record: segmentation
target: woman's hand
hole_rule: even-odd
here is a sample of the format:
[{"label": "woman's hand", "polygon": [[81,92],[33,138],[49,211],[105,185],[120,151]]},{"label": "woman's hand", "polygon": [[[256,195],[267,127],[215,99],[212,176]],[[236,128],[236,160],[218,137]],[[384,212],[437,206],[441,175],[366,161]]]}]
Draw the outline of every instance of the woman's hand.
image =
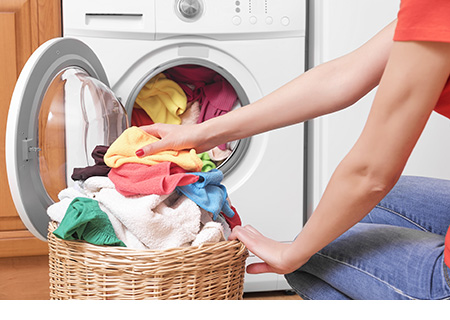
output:
[{"label": "woman's hand", "polygon": [[296,270],[309,260],[309,258],[303,259],[303,261],[299,261],[299,257],[290,252],[291,244],[281,243],[264,236],[249,224],[243,227],[239,226],[234,227],[229,239],[230,240],[238,239],[253,253],[265,262],[252,264],[247,267],[248,274],[269,273],[285,274],[290,273]]},{"label": "woman's hand", "polygon": [[166,150],[174,150],[195,149],[197,153],[205,152],[216,146],[213,141],[207,134],[203,132],[201,125],[181,125],[157,123],[152,125],[139,127],[149,134],[162,139],[146,146],[136,152],[137,156],[141,157]]}]

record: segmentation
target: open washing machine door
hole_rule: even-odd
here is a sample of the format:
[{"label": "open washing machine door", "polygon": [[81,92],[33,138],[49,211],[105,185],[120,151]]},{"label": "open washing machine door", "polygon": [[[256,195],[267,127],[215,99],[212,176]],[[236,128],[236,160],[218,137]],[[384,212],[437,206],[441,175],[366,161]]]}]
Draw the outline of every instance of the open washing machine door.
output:
[{"label": "open washing machine door", "polygon": [[58,200],[58,193],[73,183],[70,178],[74,168],[82,168],[95,164],[90,154],[97,145],[110,145],[128,126],[127,116],[124,108],[109,88],[105,71],[99,59],[89,47],[79,40],[68,38],[56,38],[45,43],[34,52],[25,65],[19,77],[12,97],[7,121],[6,140],[6,161],[8,180],[13,200],[21,219],[30,232],[39,239],[46,241],[49,218],[46,211],[49,206]]}]

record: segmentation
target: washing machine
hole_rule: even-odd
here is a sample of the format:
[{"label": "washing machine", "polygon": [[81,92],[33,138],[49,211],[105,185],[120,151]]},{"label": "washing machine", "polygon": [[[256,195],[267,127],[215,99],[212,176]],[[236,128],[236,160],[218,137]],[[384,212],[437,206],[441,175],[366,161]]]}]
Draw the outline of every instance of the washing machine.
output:
[{"label": "washing machine", "polygon": [[[301,74],[305,65],[305,37],[306,5],[304,0],[127,0],[62,0],[63,37],[50,40],[37,49],[26,64],[17,82],[11,102],[8,118],[6,140],[6,162],[11,193],[18,212],[26,227],[38,238],[45,241],[49,219],[46,209],[57,200],[58,192],[73,184],[71,174],[74,168],[92,165],[91,151],[95,145],[109,145],[132,121],[136,100],[143,87],[156,76],[181,66],[205,68],[223,77],[233,89],[237,98],[233,108],[242,107],[259,99]],[[300,124],[257,135],[231,143],[229,156],[216,165],[224,174],[223,183],[244,224],[251,224],[268,237],[284,242],[291,242],[301,229],[304,221],[303,198],[304,172],[304,126]],[[246,274],[244,288],[246,292],[290,289],[283,277],[275,274],[252,275]],[[258,258],[251,255],[247,263],[257,262]]]}]

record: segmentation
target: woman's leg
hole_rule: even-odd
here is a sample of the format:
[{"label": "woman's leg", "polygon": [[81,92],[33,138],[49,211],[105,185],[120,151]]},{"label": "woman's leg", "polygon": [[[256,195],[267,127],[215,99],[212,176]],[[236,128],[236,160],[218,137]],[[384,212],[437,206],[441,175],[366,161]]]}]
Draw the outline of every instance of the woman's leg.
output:
[{"label": "woman's leg", "polygon": [[[286,279],[295,291],[302,297],[306,299],[343,299],[347,297],[351,299],[379,299],[383,300],[398,299],[448,299],[450,295],[450,288],[448,278],[449,269],[443,263],[444,236],[403,227],[365,223],[359,223],[316,254],[302,267],[293,273],[286,275]],[[314,276],[308,278],[304,276],[305,273]]]},{"label": "woman's leg", "polygon": [[402,176],[396,185],[391,191],[361,222],[393,225],[431,232],[441,235],[445,235],[450,224],[450,181],[448,180],[410,176]]},{"label": "woman's leg", "polygon": [[287,280],[300,296],[307,299],[444,299],[450,296],[448,269],[443,262],[444,236],[450,223],[450,181],[416,177],[402,177],[394,188],[363,221],[369,223],[359,223],[311,258],[307,264],[298,270],[286,276]]}]

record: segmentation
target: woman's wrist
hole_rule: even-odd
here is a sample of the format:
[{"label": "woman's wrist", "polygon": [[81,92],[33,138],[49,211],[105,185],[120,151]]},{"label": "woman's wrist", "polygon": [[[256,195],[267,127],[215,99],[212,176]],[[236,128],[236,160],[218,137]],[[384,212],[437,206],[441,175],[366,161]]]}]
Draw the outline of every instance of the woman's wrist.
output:
[{"label": "woman's wrist", "polygon": [[233,126],[228,119],[230,115],[225,115],[208,120],[199,124],[199,133],[204,140],[205,144],[210,144],[215,146],[232,141],[239,139],[237,135],[237,130]]},{"label": "woman's wrist", "polygon": [[300,248],[299,250],[298,246],[294,243],[290,243],[286,248],[283,253],[283,257],[282,258],[285,264],[284,268],[287,270],[287,273],[293,272],[302,266],[310,259],[313,254],[314,253],[310,254]]}]

